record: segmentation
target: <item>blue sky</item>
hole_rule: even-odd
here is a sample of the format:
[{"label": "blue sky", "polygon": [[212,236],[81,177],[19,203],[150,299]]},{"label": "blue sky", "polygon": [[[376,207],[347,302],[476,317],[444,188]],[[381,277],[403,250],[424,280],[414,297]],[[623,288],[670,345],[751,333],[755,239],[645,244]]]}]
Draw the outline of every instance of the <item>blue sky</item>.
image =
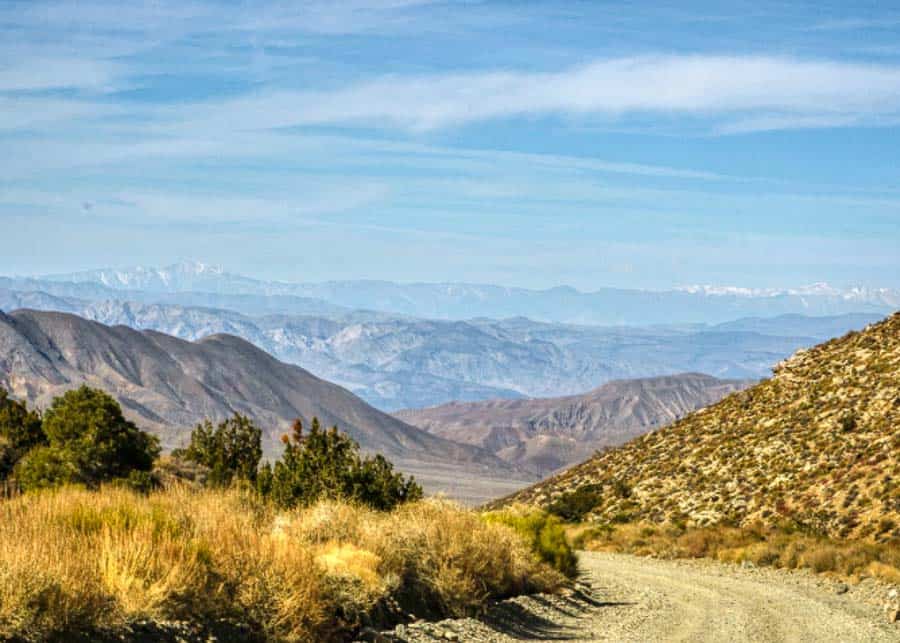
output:
[{"label": "blue sky", "polygon": [[900,287],[900,3],[779,3],[430,2],[426,0],[364,0],[344,2],[160,2],[0,2],[0,252],[0,273],[26,274],[197,259],[256,276],[292,280],[380,278],[404,281],[472,281],[538,287],[568,284],[587,290],[604,286],[664,288],[695,283],[786,288],[823,280],[837,284]]}]

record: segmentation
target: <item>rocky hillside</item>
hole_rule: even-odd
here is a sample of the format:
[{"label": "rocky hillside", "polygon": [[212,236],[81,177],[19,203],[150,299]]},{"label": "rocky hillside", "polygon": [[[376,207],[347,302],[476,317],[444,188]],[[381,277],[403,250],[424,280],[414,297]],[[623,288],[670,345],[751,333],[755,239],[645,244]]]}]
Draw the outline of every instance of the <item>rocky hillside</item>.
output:
[{"label": "rocky hillside", "polygon": [[546,505],[563,494],[594,484],[584,491],[595,495],[592,519],[604,523],[636,520],[679,521],[706,524],[728,521],[744,524],[758,520],[769,524],[791,520],[810,530],[838,537],[900,538],[900,312],[881,322],[796,354],[778,366],[774,377],[683,419],[669,427],[633,440],[500,502],[521,501]]},{"label": "rocky hillside", "polygon": [[430,408],[402,410],[394,414],[399,419],[447,439],[484,447],[505,460],[543,475],[586,458],[599,448],[619,445],[633,438],[670,423],[690,412],[718,401],[726,395],[749,385],[745,381],[721,380],[704,374],[689,373],[678,375],[610,382],[582,395],[555,398],[500,400],[469,403],[454,402]]},{"label": "rocky hillside", "polygon": [[40,407],[66,390],[85,384],[102,388],[117,398],[131,420],[161,436],[165,447],[182,445],[191,427],[204,418],[221,419],[237,411],[254,419],[265,431],[264,446],[269,454],[279,453],[278,441],[293,419],[318,417],[326,425],[336,424],[358,441],[365,450],[381,452],[400,463],[419,464],[432,471],[441,466],[515,477],[515,470],[478,447],[458,444],[417,429],[375,409],[345,389],[318,378],[303,369],[279,361],[244,340],[228,335],[213,335],[193,343],[153,331],[139,331],[123,326],[107,326],[69,314],[20,310],[8,315],[0,313],[0,386]]}]

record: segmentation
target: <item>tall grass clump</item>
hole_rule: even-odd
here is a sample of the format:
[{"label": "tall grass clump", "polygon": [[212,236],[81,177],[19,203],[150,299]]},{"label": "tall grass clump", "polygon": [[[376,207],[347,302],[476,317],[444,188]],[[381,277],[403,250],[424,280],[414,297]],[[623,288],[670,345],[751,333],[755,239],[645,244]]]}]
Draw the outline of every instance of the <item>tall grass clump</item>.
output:
[{"label": "tall grass clump", "polygon": [[502,511],[490,512],[484,517],[490,522],[505,525],[511,528],[528,542],[539,558],[567,576],[572,577],[577,573],[577,558],[567,537],[564,526],[559,517],[537,508],[521,505],[516,505]]},{"label": "tall grass clump", "polygon": [[281,511],[251,491],[235,489],[196,489],[185,485],[143,494],[118,486],[106,486],[97,491],[67,487],[25,494],[0,503],[0,637],[33,640],[115,631],[135,620],[186,621],[203,624],[241,624],[260,640],[295,641],[345,640],[365,624],[386,624],[410,611],[422,616],[464,615],[479,611],[487,600],[524,592],[554,590],[565,578],[537,557],[517,529],[446,501],[426,500],[406,503],[387,513],[336,499]]}]

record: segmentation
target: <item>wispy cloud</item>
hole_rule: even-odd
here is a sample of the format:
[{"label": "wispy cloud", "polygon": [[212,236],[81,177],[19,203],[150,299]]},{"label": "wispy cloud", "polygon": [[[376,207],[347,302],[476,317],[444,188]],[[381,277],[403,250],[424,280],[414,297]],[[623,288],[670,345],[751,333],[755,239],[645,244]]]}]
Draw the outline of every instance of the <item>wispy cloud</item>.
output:
[{"label": "wispy cloud", "polygon": [[[77,138],[58,140],[27,140],[18,142],[19,159],[4,169],[8,179],[32,179],[54,173],[70,174],[72,170],[98,169],[166,161],[171,167],[184,167],[198,161],[215,162],[222,166],[231,163],[268,162],[274,168],[314,168],[317,173],[416,174],[423,172],[475,176],[487,176],[502,172],[527,170],[534,175],[581,173],[701,181],[747,181],[747,177],[731,176],[699,169],[637,163],[616,162],[593,157],[442,146],[417,142],[384,140],[345,136],[275,131],[256,133],[224,131],[214,136],[187,135],[167,138],[151,137],[122,141],[111,135],[98,140],[85,141]],[[61,108],[58,118],[66,117],[67,111]],[[49,119],[54,114],[48,113],[42,116]],[[0,99],[0,115],[4,104]]]},{"label": "wispy cloud", "polygon": [[876,18],[849,18],[829,20],[818,22],[808,28],[813,31],[844,31],[874,29],[888,29],[900,26],[900,17],[896,16],[883,16]]},{"label": "wispy cloud", "polygon": [[111,88],[118,73],[122,73],[121,66],[104,61],[56,58],[52,59],[32,58],[0,66],[0,91],[33,91],[70,88],[100,90]]},{"label": "wispy cloud", "polygon": [[[715,134],[734,134],[760,130],[893,125],[900,116],[900,66],[749,56],[652,56],[603,60],[556,72],[495,71],[411,76],[389,75],[331,90],[280,91],[263,88],[236,98],[156,105],[130,104],[129,114],[157,133],[172,135],[259,131],[293,127],[335,126],[425,132],[499,119],[557,117],[595,122],[630,122],[633,130],[649,118],[658,129],[660,119],[676,131],[680,126]],[[74,60],[51,65],[39,61],[0,70],[0,90],[33,90],[69,87],[101,91],[119,76],[117,64]],[[67,114],[71,121],[103,115],[111,106],[72,99],[66,101],[50,96],[43,107],[37,98],[30,99],[38,112],[7,100],[4,108],[32,112],[9,121],[18,127],[48,114],[55,122]],[[128,81],[119,78],[120,88]]]},{"label": "wispy cloud", "polygon": [[900,114],[900,67],[752,56],[645,56],[605,60],[557,72],[530,73],[503,71],[406,77],[388,76],[333,91],[268,92],[216,104],[195,105],[172,116],[187,117],[187,126],[226,127],[251,130],[317,125],[355,125],[425,131],[500,118],[554,116],[617,119],[651,114],[707,120],[715,131],[750,130],[755,118],[765,128],[809,127],[819,118],[831,126],[842,121],[877,125]]},{"label": "wispy cloud", "polygon": [[187,34],[207,34],[239,31],[276,34],[290,31],[334,35],[360,33],[371,31],[381,32],[408,25],[416,10],[436,4],[447,4],[436,0],[348,0],[340,2],[325,0],[304,0],[299,2],[263,1],[251,3],[236,2],[156,0],[151,2],[113,3],[96,0],[74,2],[65,0],[14,3],[5,12],[0,9],[8,23],[22,27],[40,26],[43,30],[58,29],[78,31],[88,25],[97,30],[176,36]]},{"label": "wispy cloud", "polygon": [[716,128],[717,132],[723,134],[742,134],[765,131],[797,129],[814,129],[880,125],[885,126],[895,123],[900,118],[899,114],[879,115],[876,119],[860,114],[838,114],[769,114],[758,116],[747,116],[724,123]]},{"label": "wispy cloud", "polygon": [[67,217],[75,213],[81,218],[90,217],[97,220],[122,222],[137,221],[152,224],[206,223],[215,224],[243,223],[258,224],[290,224],[315,222],[318,218],[375,205],[386,200],[390,195],[389,185],[369,180],[350,185],[346,183],[317,185],[307,182],[303,187],[303,194],[279,194],[252,196],[237,194],[203,194],[168,191],[127,190],[104,187],[68,189],[51,192],[22,189],[0,189],[0,214],[5,208],[22,207],[52,215]]},{"label": "wispy cloud", "polygon": [[[6,96],[0,95],[0,131],[14,131],[27,130],[32,127],[64,124],[68,126],[77,122],[95,121],[122,110],[113,105],[80,100],[60,98],[56,97]],[[23,159],[7,159],[7,162],[18,161]]]}]

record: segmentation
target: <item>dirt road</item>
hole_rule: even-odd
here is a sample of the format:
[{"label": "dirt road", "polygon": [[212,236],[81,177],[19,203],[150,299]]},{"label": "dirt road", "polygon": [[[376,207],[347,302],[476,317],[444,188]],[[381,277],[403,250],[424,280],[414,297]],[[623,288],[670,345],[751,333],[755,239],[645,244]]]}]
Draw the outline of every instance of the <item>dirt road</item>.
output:
[{"label": "dirt road", "polygon": [[749,642],[804,641],[829,642],[900,641],[900,627],[888,625],[878,607],[861,602],[849,592],[837,595],[834,585],[807,573],[795,574],[765,569],[744,569],[696,561],[660,561],[610,554],[586,554],[583,563],[597,595],[622,604],[595,610],[591,616],[588,640],[611,641],[745,641]]},{"label": "dirt road", "polygon": [[568,597],[523,597],[497,604],[484,618],[455,620],[401,627],[395,630],[393,640],[416,641],[454,640],[480,642],[535,641],[703,642],[900,642],[900,624],[889,624],[879,606],[864,602],[880,589],[864,585],[850,588],[806,572],[792,573],[767,569],[748,569],[702,561],[664,561],[613,554],[586,553],[582,555],[583,578],[578,592]]}]

